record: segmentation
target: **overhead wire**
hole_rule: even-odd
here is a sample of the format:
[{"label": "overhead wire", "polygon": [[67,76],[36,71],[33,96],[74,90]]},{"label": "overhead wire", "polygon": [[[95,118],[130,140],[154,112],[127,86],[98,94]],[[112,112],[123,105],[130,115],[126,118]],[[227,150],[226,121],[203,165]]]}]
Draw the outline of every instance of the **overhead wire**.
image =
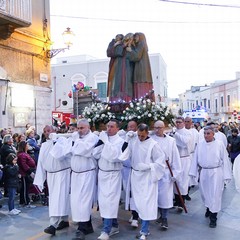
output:
[{"label": "overhead wire", "polygon": [[106,18],[102,18],[84,17],[74,16],[60,15],[54,14],[49,16],[53,17],[66,18],[78,19],[89,20],[108,21],[127,22],[147,23],[151,23],[170,24],[177,24],[175,23],[182,24],[190,24],[194,23],[205,24],[218,24],[240,23],[240,21],[173,21],[155,20],[142,20],[120,19]]},{"label": "overhead wire", "polygon": [[[80,19],[91,20],[106,21],[125,22],[147,23],[169,24],[193,24],[191,23],[198,24],[225,24],[240,23],[240,21],[174,21],[154,20],[141,20],[127,19],[123,19],[103,18],[86,17],[74,16],[69,16],[53,14],[50,16],[53,17],[67,18]],[[233,8],[240,8],[240,5],[231,5],[221,4],[201,3],[184,1],[166,0],[159,0],[157,1],[168,3],[185,4],[190,5],[203,6],[214,7]]]},{"label": "overhead wire", "polygon": [[240,8],[240,6],[238,5],[229,5],[217,4],[205,3],[189,2],[182,1],[168,0],[157,0],[161,2],[174,3],[179,4],[194,5],[201,6],[214,7],[218,7],[233,8]]}]

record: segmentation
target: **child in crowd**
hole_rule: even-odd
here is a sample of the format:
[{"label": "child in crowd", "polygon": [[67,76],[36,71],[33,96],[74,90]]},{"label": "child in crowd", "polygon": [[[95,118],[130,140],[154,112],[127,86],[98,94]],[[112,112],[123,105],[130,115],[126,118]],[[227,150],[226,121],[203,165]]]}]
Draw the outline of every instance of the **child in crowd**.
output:
[{"label": "child in crowd", "polygon": [[19,180],[19,169],[17,163],[17,157],[15,154],[11,153],[7,156],[6,160],[6,164],[4,168],[4,182],[5,186],[8,190],[8,195],[9,197],[8,202],[9,214],[12,215],[18,215],[21,211],[17,209],[14,208],[14,202],[17,189]]}]

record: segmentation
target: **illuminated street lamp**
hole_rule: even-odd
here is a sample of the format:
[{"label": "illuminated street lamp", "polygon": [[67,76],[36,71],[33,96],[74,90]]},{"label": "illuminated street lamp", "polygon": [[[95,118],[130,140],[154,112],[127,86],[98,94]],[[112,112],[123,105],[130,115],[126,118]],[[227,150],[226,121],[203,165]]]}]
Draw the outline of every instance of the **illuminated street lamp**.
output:
[{"label": "illuminated street lamp", "polygon": [[74,34],[70,29],[68,26],[65,31],[62,34],[64,40],[64,44],[67,46],[64,48],[59,48],[55,49],[47,50],[47,54],[46,52],[48,58],[52,58],[56,56],[58,53],[63,52],[66,50],[69,50],[73,43],[72,42],[74,35]]}]

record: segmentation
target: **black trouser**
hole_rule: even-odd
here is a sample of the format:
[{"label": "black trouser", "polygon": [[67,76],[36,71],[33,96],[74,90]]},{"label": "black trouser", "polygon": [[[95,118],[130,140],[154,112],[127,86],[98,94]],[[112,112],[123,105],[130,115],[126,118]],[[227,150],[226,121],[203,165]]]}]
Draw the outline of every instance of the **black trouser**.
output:
[{"label": "black trouser", "polygon": [[[175,204],[173,205],[183,207],[183,205],[181,202],[180,198],[178,194],[175,194]],[[185,203],[185,199],[186,195],[181,195],[183,200],[183,204],[184,203]]]},{"label": "black trouser", "polygon": [[21,204],[28,205],[30,203],[29,192],[29,188],[31,183],[29,181],[27,177],[21,177],[21,181],[20,194],[20,204],[23,205]]},{"label": "black trouser", "polygon": [[133,219],[132,217],[133,220],[138,220],[139,216],[137,212],[134,210],[132,210],[132,215]]}]

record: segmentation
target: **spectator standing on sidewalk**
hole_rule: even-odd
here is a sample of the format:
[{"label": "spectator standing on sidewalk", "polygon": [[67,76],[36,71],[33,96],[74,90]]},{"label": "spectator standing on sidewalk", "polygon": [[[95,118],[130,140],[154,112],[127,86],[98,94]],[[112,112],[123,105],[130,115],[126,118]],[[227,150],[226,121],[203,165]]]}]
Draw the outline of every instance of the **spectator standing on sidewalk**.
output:
[{"label": "spectator standing on sidewalk", "polygon": [[33,160],[27,152],[28,150],[28,145],[26,141],[22,141],[19,143],[17,156],[18,158],[17,160],[19,168],[19,172],[21,176],[20,198],[20,205],[22,205],[30,208],[34,208],[35,206],[30,204],[29,189],[33,181],[35,175],[36,167],[35,161]]},{"label": "spectator standing on sidewalk", "polygon": [[5,187],[7,188],[8,192],[8,202],[9,214],[12,215],[18,215],[21,211],[15,208],[14,203],[16,193],[19,181],[19,169],[17,163],[17,157],[15,154],[11,153],[7,156],[6,160],[6,164],[4,168],[4,177]]}]

